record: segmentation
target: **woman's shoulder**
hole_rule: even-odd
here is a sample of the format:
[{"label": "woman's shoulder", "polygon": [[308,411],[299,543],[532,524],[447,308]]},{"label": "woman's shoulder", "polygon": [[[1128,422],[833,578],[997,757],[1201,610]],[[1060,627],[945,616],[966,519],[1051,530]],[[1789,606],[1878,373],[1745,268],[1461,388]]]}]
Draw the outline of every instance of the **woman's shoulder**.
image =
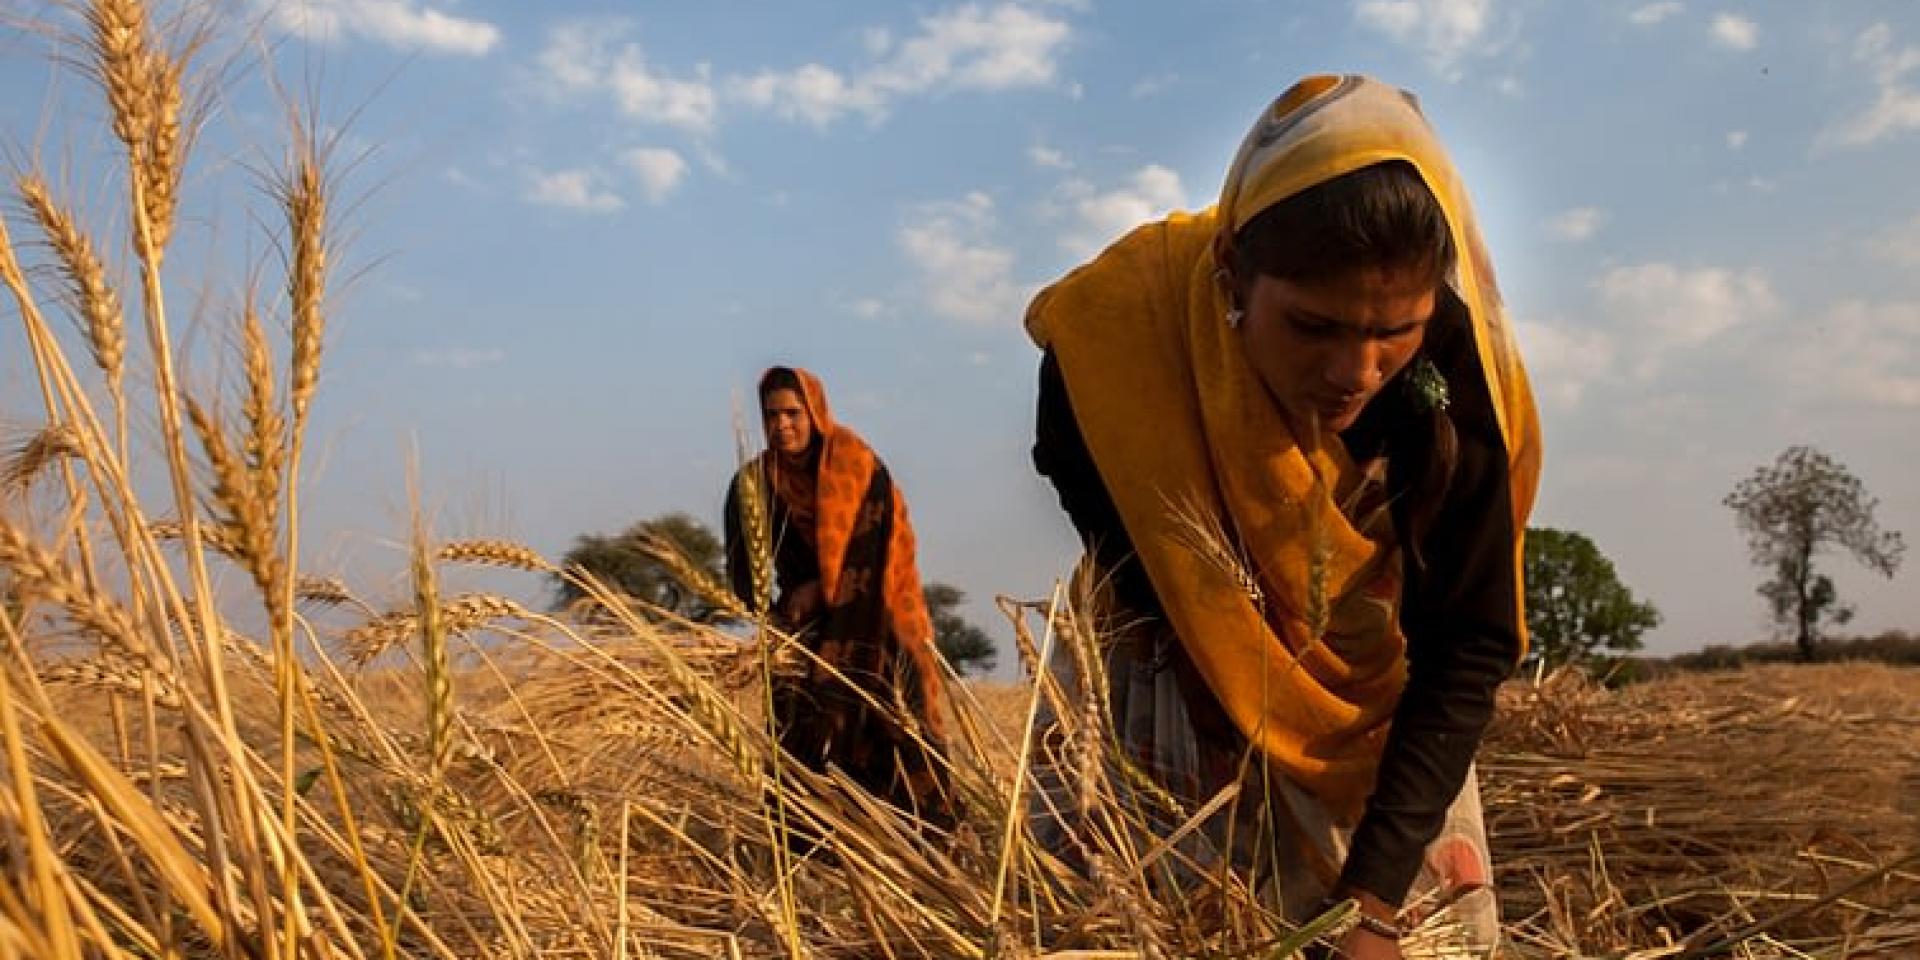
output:
[{"label": "woman's shoulder", "polygon": [[1049,346],[1062,325],[1072,325],[1090,314],[1108,315],[1114,303],[1157,302],[1178,297],[1186,288],[1190,272],[1207,257],[1217,227],[1213,209],[1194,212],[1175,211],[1162,218],[1136,226],[1105,247],[1099,253],[1040,291],[1029,306],[1026,327],[1039,346]]}]

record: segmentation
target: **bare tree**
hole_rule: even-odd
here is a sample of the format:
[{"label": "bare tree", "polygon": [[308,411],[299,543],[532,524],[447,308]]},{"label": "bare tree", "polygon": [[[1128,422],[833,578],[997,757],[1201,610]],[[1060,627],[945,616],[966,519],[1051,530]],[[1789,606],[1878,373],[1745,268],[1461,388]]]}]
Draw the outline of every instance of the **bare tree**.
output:
[{"label": "bare tree", "polygon": [[1747,536],[1753,563],[1773,574],[1757,591],[1768,600],[1775,622],[1793,633],[1803,660],[1812,660],[1824,624],[1844,624],[1852,618],[1853,609],[1840,601],[1831,578],[1815,571],[1815,561],[1822,552],[1838,546],[1872,571],[1891,577],[1899,566],[1905,547],[1899,531],[1882,531],[1873,515],[1879,502],[1867,494],[1861,482],[1842,465],[1810,446],[1793,446],[1738,485],[1722,502],[1735,511],[1738,524]]}]

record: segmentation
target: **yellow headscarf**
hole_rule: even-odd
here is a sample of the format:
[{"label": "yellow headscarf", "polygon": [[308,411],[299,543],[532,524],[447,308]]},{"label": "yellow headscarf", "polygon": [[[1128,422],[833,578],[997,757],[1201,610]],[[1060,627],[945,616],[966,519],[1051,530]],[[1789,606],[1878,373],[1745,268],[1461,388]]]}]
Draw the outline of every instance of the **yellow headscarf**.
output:
[{"label": "yellow headscarf", "polygon": [[[1396,616],[1401,564],[1390,524],[1351,520],[1334,504],[1347,502],[1364,480],[1337,439],[1295,438],[1252,370],[1224,316],[1230,304],[1214,277],[1213,240],[1223,228],[1233,232],[1278,200],[1359,168],[1394,159],[1412,163],[1441,205],[1460,255],[1450,286],[1466,308],[1509,460],[1516,579],[1520,574],[1520,537],[1538,485],[1539,419],[1464,187],[1411,95],[1369,78],[1320,76],[1302,80],[1271,105],[1242,144],[1216,207],[1144,225],[1036,297],[1025,320],[1031,337],[1058,358],[1083,436],[1149,577],[1190,658],[1235,725],[1277,768],[1321,798],[1343,821],[1357,819],[1372,785],[1388,723],[1405,682],[1405,643]],[[1242,558],[1239,568],[1196,546],[1195,518],[1220,526]],[[1514,612],[1524,647],[1524,615]]]}]

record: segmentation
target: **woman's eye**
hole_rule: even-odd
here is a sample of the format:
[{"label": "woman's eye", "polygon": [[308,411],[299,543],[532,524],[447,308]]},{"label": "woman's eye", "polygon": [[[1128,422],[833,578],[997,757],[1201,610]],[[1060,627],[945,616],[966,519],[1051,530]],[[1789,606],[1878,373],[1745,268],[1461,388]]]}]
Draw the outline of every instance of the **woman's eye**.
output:
[{"label": "woman's eye", "polygon": [[1304,317],[1296,315],[1290,318],[1290,324],[1296,332],[1304,336],[1316,338],[1327,338],[1338,334],[1338,325],[1321,319]]}]

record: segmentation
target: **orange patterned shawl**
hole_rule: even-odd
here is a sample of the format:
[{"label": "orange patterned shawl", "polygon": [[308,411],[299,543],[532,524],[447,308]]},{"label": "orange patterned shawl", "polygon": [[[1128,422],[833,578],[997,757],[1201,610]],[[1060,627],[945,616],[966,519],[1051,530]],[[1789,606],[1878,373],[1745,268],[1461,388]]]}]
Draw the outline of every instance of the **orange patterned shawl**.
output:
[{"label": "orange patterned shawl", "polygon": [[836,670],[882,703],[903,705],[920,727],[920,735],[934,747],[944,743],[944,719],[940,707],[940,679],[931,623],[916,562],[916,541],[904,498],[873,449],[852,430],[834,420],[821,381],[809,371],[791,367],[801,385],[801,399],[812,420],[817,452],[811,473],[795,475],[770,448],[756,461],[771,483],[789,524],[815,549],[826,611],[818,631],[808,640],[815,654],[833,669],[815,668],[812,685],[815,696],[796,721],[813,726],[824,740],[814,747],[865,781],[862,770],[884,777],[905,758],[919,758],[905,765],[907,799],[922,810],[937,799],[938,762],[929,763],[909,734],[853,698],[833,697],[828,692],[841,686],[831,675]]}]

